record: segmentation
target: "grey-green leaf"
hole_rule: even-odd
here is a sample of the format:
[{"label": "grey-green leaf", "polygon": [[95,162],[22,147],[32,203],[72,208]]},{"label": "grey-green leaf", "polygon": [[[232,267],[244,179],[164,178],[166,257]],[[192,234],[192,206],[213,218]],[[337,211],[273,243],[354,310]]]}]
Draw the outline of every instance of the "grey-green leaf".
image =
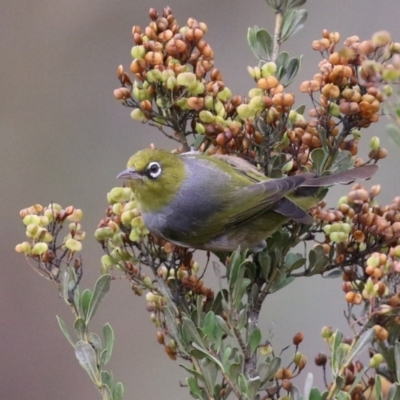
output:
[{"label": "grey-green leaf", "polygon": [[101,386],[100,376],[99,372],[97,368],[97,361],[95,351],[89,343],[82,341],[78,341],[75,346],[75,354],[80,364],[86,371],[93,382],[99,387]]},{"label": "grey-green leaf", "polygon": [[124,392],[124,388],[122,383],[121,382],[117,382],[114,387],[113,390],[113,400],[123,400]]},{"label": "grey-green leaf", "polygon": [[109,290],[111,278],[109,274],[105,274],[100,277],[96,282],[92,297],[91,297],[87,312],[86,318],[85,318],[88,323],[95,313],[100,303]]},{"label": "grey-green leaf", "polygon": [[395,344],[394,353],[396,369],[396,374],[397,382],[400,383],[400,342],[396,340]]},{"label": "grey-green leaf", "polygon": [[259,50],[261,48],[265,51],[265,56],[263,57],[259,55],[259,59],[260,58],[268,62],[271,58],[273,50],[273,39],[271,35],[267,30],[263,29],[259,29],[256,33],[256,38]]},{"label": "grey-green leaf", "polygon": [[80,305],[81,311],[83,316],[86,317],[89,305],[92,297],[92,293],[90,289],[85,289],[82,293],[80,297]]},{"label": "grey-green leaf", "polygon": [[356,343],[352,348],[348,354],[346,360],[346,364],[349,365],[372,341],[375,335],[374,330],[373,328],[370,328],[361,335],[358,339]]},{"label": "grey-green leaf", "polygon": [[78,317],[75,321],[74,324],[74,328],[77,335],[80,340],[82,340],[84,337],[86,333],[86,328],[87,330],[86,324],[82,317]]},{"label": "grey-green leaf", "polygon": [[252,332],[249,338],[250,351],[250,355],[253,355],[254,353],[257,349],[262,339],[261,331],[259,328],[255,328]]},{"label": "grey-green leaf", "polygon": [[72,346],[73,347],[75,347],[74,343],[69,333],[65,323],[60,317],[56,316],[59,326],[62,332],[68,341]]},{"label": "grey-green leaf", "polygon": [[104,361],[104,365],[108,363],[111,357],[113,348],[114,340],[114,332],[110,324],[106,323],[103,327],[103,334],[105,346],[105,348],[107,351]]}]

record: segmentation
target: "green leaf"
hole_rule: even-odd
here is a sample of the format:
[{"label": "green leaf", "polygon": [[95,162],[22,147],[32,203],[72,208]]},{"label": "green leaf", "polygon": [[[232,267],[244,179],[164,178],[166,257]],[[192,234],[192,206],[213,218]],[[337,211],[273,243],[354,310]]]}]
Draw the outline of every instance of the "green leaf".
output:
[{"label": "green leaf", "polygon": [[299,106],[296,110],[297,113],[301,115],[303,115],[305,110],[305,105],[300,105],[302,106]]},{"label": "green leaf", "polygon": [[294,8],[299,7],[306,3],[306,0],[290,0],[288,3],[287,8],[290,9]]},{"label": "green leaf", "polygon": [[97,363],[96,354],[94,350],[90,344],[83,341],[78,341],[75,346],[75,354],[80,364],[86,371],[91,379],[96,385],[97,387],[101,386],[100,376],[99,372],[97,368]]},{"label": "green leaf", "polygon": [[365,367],[360,371],[359,371],[354,380],[354,381],[351,386],[349,391],[350,395],[354,389],[355,389],[358,384],[362,379],[369,368],[370,367]]},{"label": "green leaf", "polygon": [[258,373],[260,377],[262,385],[273,379],[281,364],[281,360],[279,357],[275,357],[268,363],[264,362],[259,365],[258,369]]},{"label": "green leaf", "polygon": [[192,146],[192,147],[197,150],[205,140],[206,138],[206,136],[201,134],[197,134],[194,142]]},{"label": "green leaf", "polygon": [[68,331],[67,327],[65,323],[60,317],[56,316],[59,326],[61,330],[65,337],[71,345],[71,346],[75,348],[74,342],[73,341]]},{"label": "green leaf", "polygon": [[182,328],[186,330],[190,337],[198,346],[204,346],[204,342],[199,334],[197,329],[195,325],[191,320],[186,317],[182,317]]},{"label": "green leaf", "polygon": [[271,291],[271,293],[274,293],[282,289],[287,286],[295,280],[295,277],[292,276],[286,277],[286,274],[282,274],[281,278],[277,283],[276,285],[273,285],[273,287]]},{"label": "green leaf", "polygon": [[340,345],[342,341],[342,335],[339,331],[335,331],[334,336],[333,344],[332,348],[332,352],[331,365],[333,377],[336,378],[337,375],[339,370],[338,354],[338,350]]},{"label": "green leaf", "polygon": [[387,399],[385,400],[398,400],[400,397],[400,385],[397,383],[393,383],[390,387],[387,395]]},{"label": "green leaf", "polygon": [[106,323],[103,327],[103,334],[105,346],[105,348],[107,351],[106,356],[104,360],[104,365],[108,363],[111,357],[114,343],[114,332],[110,324]]},{"label": "green leaf", "polygon": [[216,380],[218,376],[218,372],[215,363],[208,358],[204,358],[199,362],[200,366],[204,379],[207,389],[208,393],[214,393],[214,387]]},{"label": "green leaf", "polygon": [[242,264],[244,260],[240,251],[240,247],[232,253],[228,268],[227,269],[227,273],[229,282],[229,286],[232,288],[235,284],[237,280],[240,273],[242,273],[242,277],[244,272],[240,270],[242,270]]},{"label": "green leaf", "polygon": [[210,339],[215,339],[214,333],[216,326],[216,321],[214,313],[211,311],[207,313],[204,320],[204,325],[202,329],[203,333],[208,336],[209,336]]},{"label": "green leaf", "polygon": [[209,352],[198,345],[196,344],[198,343],[193,342],[193,347],[201,353],[211,361],[216,364],[221,371],[224,372],[224,368],[220,361],[215,357],[209,353]]},{"label": "green leaf", "polygon": [[85,319],[88,323],[95,313],[100,303],[109,290],[111,278],[109,274],[105,274],[100,277],[96,282],[92,297],[91,297],[87,312],[86,318]]},{"label": "green leaf", "polygon": [[292,83],[292,82],[297,75],[298,72],[300,68],[301,63],[301,59],[302,57],[301,56],[297,58],[296,57],[292,58],[289,63],[286,70],[286,78],[285,87]]},{"label": "green leaf", "polygon": [[250,346],[250,355],[252,356],[257,349],[260,343],[261,343],[262,337],[261,332],[259,328],[255,328],[252,332],[249,338],[248,342]]},{"label": "green leaf", "polygon": [[350,364],[372,341],[374,339],[375,333],[373,328],[371,328],[366,331],[360,336],[355,344],[351,349],[347,356],[346,361],[346,365],[350,365]]},{"label": "green leaf", "polygon": [[321,400],[322,398],[320,391],[316,388],[315,387],[311,389],[310,393],[309,400]]},{"label": "green leaf", "polygon": [[386,127],[387,130],[389,135],[396,145],[400,147],[400,130],[398,126],[394,124],[388,124]]},{"label": "green leaf", "polygon": [[113,400],[122,400],[124,395],[124,388],[122,383],[121,382],[117,382],[114,387],[113,390],[112,395],[113,393]]},{"label": "green leaf", "polygon": [[256,58],[259,59],[258,48],[258,46],[256,36],[256,32],[257,32],[259,28],[256,26],[253,28],[248,28],[247,39],[249,46]]},{"label": "green leaf", "polygon": [[311,158],[314,166],[315,172],[318,174],[316,175],[320,175],[324,172],[325,168],[325,163],[327,159],[328,155],[327,151],[326,151],[322,148],[315,148],[311,153]]},{"label": "green leaf", "polygon": [[197,379],[195,379],[195,378],[191,376],[187,378],[186,381],[189,387],[191,395],[195,398],[196,398],[200,400],[202,399],[202,396],[200,388],[198,385]]},{"label": "green leaf", "polygon": [[261,271],[265,280],[268,281],[270,276],[271,268],[271,257],[267,254],[265,252],[261,252],[257,254],[257,259],[259,264],[261,268]]},{"label": "green leaf", "polygon": [[295,386],[293,386],[290,392],[290,400],[300,400],[301,396],[300,398],[300,393],[299,389]]},{"label": "green leaf", "polygon": [[382,400],[382,390],[381,379],[379,375],[377,374],[375,377],[375,386],[376,400]]},{"label": "green leaf", "polygon": [[78,317],[75,321],[74,324],[74,328],[79,339],[82,340],[85,336],[87,327],[85,322],[82,317]]},{"label": "green leaf", "polygon": [[338,269],[336,269],[331,271],[325,275],[323,275],[324,278],[331,279],[341,277],[343,274],[342,270]]},{"label": "green leaf", "polygon": [[92,293],[90,289],[85,289],[82,293],[80,297],[80,305],[81,311],[83,316],[86,317],[86,316],[90,302],[92,297]]},{"label": "green leaf", "polygon": [[281,43],[285,41],[290,37],[297,33],[301,29],[302,29],[307,18],[307,11],[303,9],[299,10],[290,10],[285,14],[282,28]]},{"label": "green leaf", "polygon": [[68,298],[68,293],[70,277],[69,269],[68,267],[64,269],[62,279],[63,297],[65,302],[69,305],[70,305],[69,296]]},{"label": "green leaf", "polygon": [[243,299],[248,287],[251,282],[249,278],[244,278],[242,279],[238,280],[234,287],[233,286],[232,298],[233,304],[236,309],[237,310],[242,302]]},{"label": "green leaf", "polygon": [[[263,29],[259,29],[256,33],[256,39],[257,41],[259,58],[264,60],[268,62],[271,58],[273,50],[273,39],[271,35],[267,30]],[[260,55],[260,49],[261,49],[265,52],[265,56]]]},{"label": "green leaf", "polygon": [[305,263],[306,262],[306,258],[302,257],[302,255],[293,253],[288,253],[285,260],[285,264],[288,272],[291,272],[297,269],[302,267]]},{"label": "green leaf", "polygon": [[396,378],[398,383],[400,383],[400,342],[396,340],[395,344],[394,353],[396,369]]},{"label": "green leaf", "polygon": [[342,150],[344,151],[338,152],[336,154],[335,159],[333,164],[331,170],[338,171],[342,171],[350,169],[354,165],[354,161],[352,156],[350,152],[346,150]]},{"label": "green leaf", "polygon": [[88,334],[88,338],[89,342],[95,350],[97,354],[101,354],[100,353],[102,349],[102,345],[100,337],[96,334],[91,332],[91,333]]},{"label": "green leaf", "polygon": [[244,398],[249,398],[248,393],[248,385],[246,377],[243,374],[239,374],[237,381],[239,388],[240,392],[246,397]]},{"label": "green leaf", "polygon": [[261,382],[259,377],[255,377],[248,380],[248,387],[247,391],[248,395],[248,399],[256,399],[257,392],[258,392],[261,385]]},{"label": "green leaf", "polygon": [[101,378],[103,385],[109,386],[108,387],[108,388],[112,387],[112,382],[113,378],[111,373],[107,371],[101,371]]},{"label": "green leaf", "polygon": [[229,328],[227,323],[226,322],[221,316],[217,315],[215,316],[218,324],[225,334],[229,335],[229,336],[233,337],[233,335]]}]

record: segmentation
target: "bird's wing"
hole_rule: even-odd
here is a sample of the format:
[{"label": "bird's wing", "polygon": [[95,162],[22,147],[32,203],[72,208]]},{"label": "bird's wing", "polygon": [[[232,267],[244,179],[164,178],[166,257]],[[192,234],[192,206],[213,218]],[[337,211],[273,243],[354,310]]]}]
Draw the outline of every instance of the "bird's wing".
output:
[{"label": "bird's wing", "polygon": [[285,196],[300,186],[309,178],[309,174],[303,174],[283,178],[267,180],[237,190],[230,199],[231,205],[241,211],[232,216],[226,225],[236,226],[246,222],[254,218],[268,210],[274,211],[287,217],[307,223],[313,222],[311,217],[299,206]]}]

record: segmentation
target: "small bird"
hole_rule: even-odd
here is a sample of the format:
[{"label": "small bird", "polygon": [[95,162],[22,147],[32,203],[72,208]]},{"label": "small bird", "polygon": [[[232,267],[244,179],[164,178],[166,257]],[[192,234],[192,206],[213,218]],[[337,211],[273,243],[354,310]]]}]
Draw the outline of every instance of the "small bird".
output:
[{"label": "small bird", "polygon": [[266,247],[266,239],[285,223],[292,220],[306,224],[313,224],[313,217],[306,212],[318,203],[324,195],[317,189],[339,183],[346,184],[358,179],[366,179],[374,175],[378,167],[374,165],[367,165],[327,176],[317,177],[311,173],[300,174],[277,179],[269,179],[253,166],[239,157],[223,155],[211,156],[196,152],[190,152],[179,155],[159,149],[148,148],[133,155],[126,164],[128,168],[119,174],[117,178],[130,180],[130,184],[146,227],[155,235],[180,246],[219,252],[232,252],[239,246],[252,252],[258,252]]}]

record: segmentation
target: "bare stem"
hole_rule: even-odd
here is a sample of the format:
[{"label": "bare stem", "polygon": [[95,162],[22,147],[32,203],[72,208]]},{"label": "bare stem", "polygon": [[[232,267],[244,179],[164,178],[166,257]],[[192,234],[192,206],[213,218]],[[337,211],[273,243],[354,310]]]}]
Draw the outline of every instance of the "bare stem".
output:
[{"label": "bare stem", "polygon": [[276,12],[275,24],[274,39],[273,37],[274,44],[273,48],[272,61],[274,61],[275,62],[279,54],[281,37],[283,22],[283,14],[280,10]]}]

